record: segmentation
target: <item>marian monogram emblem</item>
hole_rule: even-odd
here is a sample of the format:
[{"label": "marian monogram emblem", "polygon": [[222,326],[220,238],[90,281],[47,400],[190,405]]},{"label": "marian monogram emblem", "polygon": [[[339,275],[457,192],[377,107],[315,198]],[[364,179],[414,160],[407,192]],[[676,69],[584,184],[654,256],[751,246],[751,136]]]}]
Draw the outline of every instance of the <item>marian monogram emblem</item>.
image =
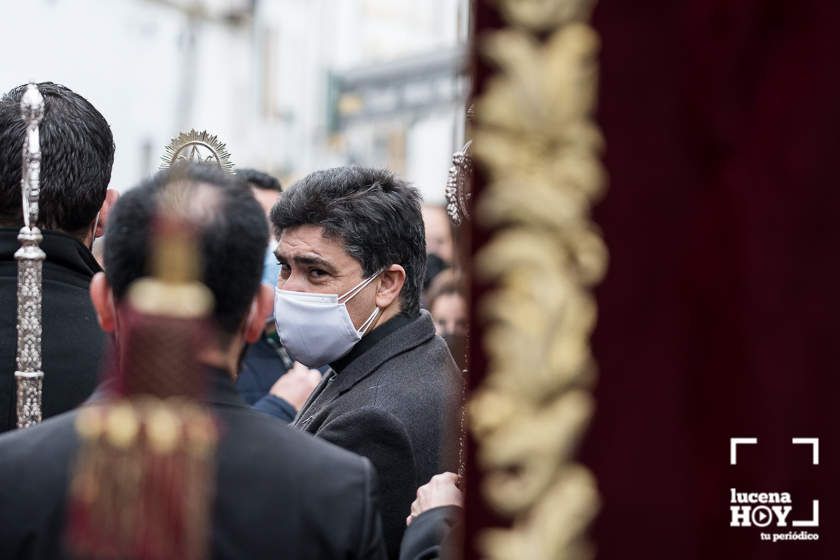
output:
[{"label": "marian monogram emblem", "polygon": [[162,158],[161,170],[167,168],[178,162],[184,161],[214,163],[227,172],[232,172],[234,167],[230,159],[230,155],[225,146],[216,136],[204,131],[198,132],[193,129],[188,132],[184,132],[172,140],[166,148],[166,153]]}]

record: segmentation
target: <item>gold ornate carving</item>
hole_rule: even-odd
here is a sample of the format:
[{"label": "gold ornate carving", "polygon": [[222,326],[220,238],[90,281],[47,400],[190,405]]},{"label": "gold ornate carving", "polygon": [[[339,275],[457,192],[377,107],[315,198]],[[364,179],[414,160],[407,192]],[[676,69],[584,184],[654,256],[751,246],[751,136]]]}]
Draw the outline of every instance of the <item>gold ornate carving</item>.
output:
[{"label": "gold ornate carving", "polygon": [[595,1],[565,0],[494,0],[508,22],[536,31],[551,30],[571,21],[587,21]]},{"label": "gold ornate carving", "polygon": [[475,258],[475,273],[494,288],[479,302],[478,312],[486,327],[482,344],[488,358],[488,374],[468,403],[471,430],[478,444],[477,463],[483,473],[482,492],[487,503],[499,514],[512,518],[511,529],[489,529],[479,535],[479,549],[492,559],[528,559],[589,558],[593,552],[584,535],[600,504],[593,475],[574,460],[574,451],[594,410],[594,400],[590,392],[595,379],[595,365],[588,342],[596,320],[596,305],[590,289],[602,278],[607,266],[607,250],[588,212],[605,187],[605,174],[599,158],[604,143],[592,116],[596,97],[598,36],[585,22],[594,3],[586,0],[496,0],[501,12],[511,27],[491,33],[480,41],[481,54],[498,69],[476,104],[476,121],[473,133],[473,154],[486,173],[487,183],[476,203],[476,219],[494,233]]}]

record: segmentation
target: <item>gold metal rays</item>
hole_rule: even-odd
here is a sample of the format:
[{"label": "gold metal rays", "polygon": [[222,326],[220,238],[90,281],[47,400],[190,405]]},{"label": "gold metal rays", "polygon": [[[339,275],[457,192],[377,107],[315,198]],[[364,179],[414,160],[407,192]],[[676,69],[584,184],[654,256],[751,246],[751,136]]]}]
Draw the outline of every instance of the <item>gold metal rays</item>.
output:
[{"label": "gold metal rays", "polygon": [[196,161],[214,163],[227,172],[232,173],[234,166],[230,159],[230,155],[224,143],[219,140],[217,136],[211,134],[206,131],[197,131],[192,129],[188,132],[183,132],[166,146],[166,152],[162,159],[161,169],[165,169],[180,161]]}]

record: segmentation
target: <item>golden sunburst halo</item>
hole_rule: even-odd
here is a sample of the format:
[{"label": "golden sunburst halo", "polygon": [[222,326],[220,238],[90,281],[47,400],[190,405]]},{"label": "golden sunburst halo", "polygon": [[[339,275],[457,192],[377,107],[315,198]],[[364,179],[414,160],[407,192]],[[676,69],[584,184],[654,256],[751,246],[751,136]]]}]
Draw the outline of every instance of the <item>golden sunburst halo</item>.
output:
[{"label": "golden sunburst halo", "polygon": [[217,136],[211,134],[205,130],[199,132],[192,128],[189,132],[182,132],[165,147],[166,154],[161,157],[162,163],[160,168],[165,170],[178,161],[201,161],[215,164],[228,173],[233,173],[234,165],[230,160],[230,155],[224,143],[219,140]]}]

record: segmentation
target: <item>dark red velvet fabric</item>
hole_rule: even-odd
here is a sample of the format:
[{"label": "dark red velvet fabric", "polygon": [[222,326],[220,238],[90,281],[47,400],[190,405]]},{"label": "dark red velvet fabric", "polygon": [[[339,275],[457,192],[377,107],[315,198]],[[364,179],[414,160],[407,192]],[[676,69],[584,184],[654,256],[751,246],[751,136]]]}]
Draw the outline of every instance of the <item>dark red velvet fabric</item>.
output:
[{"label": "dark red velvet fabric", "polygon": [[[840,2],[825,0],[601,0],[592,20],[602,39],[599,121],[607,141],[608,195],[594,211],[612,256],[608,276],[598,289],[599,321],[592,344],[599,364],[598,409],[581,454],[596,474],[605,505],[593,531],[601,559],[840,558],[838,445],[840,370],[840,179],[840,73],[838,69]],[[756,528],[729,528],[729,488],[745,491],[787,491],[792,494],[795,518],[809,518],[812,497],[822,501],[818,543],[763,543]],[[729,466],[729,437],[757,436],[760,444],[743,449],[737,466]],[[820,437],[820,466],[810,465],[810,448],[791,445],[791,437]]]}]

